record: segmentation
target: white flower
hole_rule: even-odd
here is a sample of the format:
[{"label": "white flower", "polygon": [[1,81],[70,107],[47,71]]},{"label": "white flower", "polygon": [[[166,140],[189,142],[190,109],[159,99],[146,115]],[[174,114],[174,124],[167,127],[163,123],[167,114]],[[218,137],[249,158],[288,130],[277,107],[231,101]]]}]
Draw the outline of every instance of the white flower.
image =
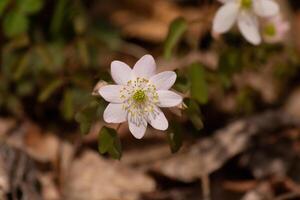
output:
[{"label": "white flower", "polygon": [[257,16],[262,17],[269,17],[277,15],[279,12],[279,6],[275,1],[271,0],[218,0],[224,4],[217,12],[213,22],[213,31],[219,33],[224,33],[228,31],[235,23],[237,21],[238,28],[247,41],[255,45],[261,44],[261,39]]},{"label": "white flower", "polygon": [[111,64],[111,74],[113,79],[117,85],[110,85],[104,86],[99,89],[99,93],[106,101],[110,102],[104,112],[103,117],[107,123],[120,123],[128,121],[130,131],[136,139],[140,139],[144,136],[148,123],[154,128],[160,130],[166,130],[168,127],[168,122],[164,114],[159,107],[173,107],[179,105],[182,101],[182,97],[174,92],[170,91],[169,90],[175,82],[176,78],[176,73],[171,71],[167,71],[155,74],[156,69],[156,65],[155,61],[151,55],[146,55],[139,59],[132,69],[125,63],[118,61],[113,61]]},{"label": "white flower", "polygon": [[290,24],[288,21],[284,20],[282,16],[281,15],[277,15],[277,16],[270,18],[269,18],[264,22],[263,31],[263,37],[265,42],[270,43],[276,43],[281,42],[284,40],[287,33],[290,29]]}]

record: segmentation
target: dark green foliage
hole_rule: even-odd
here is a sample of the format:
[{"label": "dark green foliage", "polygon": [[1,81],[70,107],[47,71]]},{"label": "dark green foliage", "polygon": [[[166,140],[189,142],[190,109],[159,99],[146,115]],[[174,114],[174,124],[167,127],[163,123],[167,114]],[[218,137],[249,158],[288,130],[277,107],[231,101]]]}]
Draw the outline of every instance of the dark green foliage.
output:
[{"label": "dark green foliage", "polygon": [[58,88],[62,86],[63,82],[61,79],[56,79],[58,80],[54,80],[47,84],[48,85],[44,88],[42,90],[39,96],[38,97],[38,101],[43,102],[47,100],[54,92],[58,90]]},{"label": "dark green foliage", "polygon": [[40,11],[43,6],[43,4],[44,0],[17,0],[16,3],[17,3],[17,7],[20,11],[21,12],[25,14],[33,14],[39,11]]},{"label": "dark green foliage", "polygon": [[120,159],[122,155],[121,143],[120,140],[117,135],[117,132],[113,129],[105,127],[103,127],[100,132],[99,134],[98,145],[99,152],[102,154],[108,153],[110,156],[116,159]]},{"label": "dark green foliage", "polygon": [[173,51],[175,47],[183,35],[186,30],[188,26],[186,21],[182,18],[177,18],[170,24],[169,31],[167,37],[165,41],[164,48],[164,57],[167,59],[171,58]]},{"label": "dark green foliage", "polygon": [[1,0],[0,3],[0,16],[1,16],[3,12],[10,2],[12,0]]},{"label": "dark green foliage", "polygon": [[183,142],[183,130],[181,124],[175,121],[171,121],[169,125],[168,134],[168,140],[172,153],[175,153],[180,150],[181,147]]},{"label": "dark green foliage", "polygon": [[186,112],[194,126],[197,130],[201,130],[203,127],[203,123],[201,117],[201,111],[199,106],[195,100],[189,99],[190,100],[186,100],[185,102],[187,106]]},{"label": "dark green foliage", "polygon": [[[2,0],[0,3],[0,15],[4,14],[3,19],[2,26],[4,33],[7,37],[12,38],[24,33],[26,33],[29,29],[30,23],[29,16],[34,14],[38,12],[42,9],[44,0],[15,0],[14,4],[13,1],[9,0]],[[10,6],[10,3],[12,8],[5,13],[3,12],[7,9],[6,8]]]},{"label": "dark green foliage", "polygon": [[240,52],[233,49],[228,49],[227,51],[223,52],[220,56],[219,63],[218,68],[219,66],[219,80],[221,81],[225,88],[227,88],[231,86],[231,78],[234,73],[236,73],[241,70],[243,66],[241,54]]},{"label": "dark green foliage", "polygon": [[189,74],[190,86],[190,90],[192,98],[196,100],[200,103],[203,104],[207,103],[208,99],[208,88],[205,73],[205,71],[204,66],[198,63],[193,63],[189,68]]},{"label": "dark green foliage", "polygon": [[[104,106],[103,105],[100,101],[94,98],[92,99],[91,99],[89,103],[87,101],[87,105],[80,111],[76,114],[75,118],[78,123],[79,123],[81,132],[82,134],[86,134],[88,133],[93,122],[97,121],[95,120],[100,120],[102,116]],[[63,108],[66,109],[71,109],[69,108]],[[68,107],[71,105],[67,105]],[[68,103],[70,102],[65,102]]]},{"label": "dark green foliage", "polygon": [[3,27],[4,32],[7,37],[13,37],[18,35],[27,31],[29,26],[29,21],[25,14],[18,10],[10,10],[6,15],[4,19],[2,27]]}]

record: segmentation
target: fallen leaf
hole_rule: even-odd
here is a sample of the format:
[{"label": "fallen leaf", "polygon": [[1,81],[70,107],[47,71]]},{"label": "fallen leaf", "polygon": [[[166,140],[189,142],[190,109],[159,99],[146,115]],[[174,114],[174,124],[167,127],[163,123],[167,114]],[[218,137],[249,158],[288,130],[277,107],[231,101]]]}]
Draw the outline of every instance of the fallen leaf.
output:
[{"label": "fallen leaf", "polygon": [[139,194],[154,191],[155,187],[155,182],[148,176],[142,172],[125,166],[118,161],[106,160],[96,153],[91,151],[86,151],[82,156],[74,161],[65,180],[63,188],[64,199],[69,200],[139,200]]},{"label": "fallen leaf", "polygon": [[269,111],[230,123],[229,125],[217,131],[213,137],[204,139],[192,145],[188,148],[168,158],[154,162],[152,165],[152,170],[159,172],[166,176],[186,182],[191,182],[197,180],[205,173],[209,174],[221,168],[225,162],[246,149],[251,142],[252,136],[264,132],[273,132],[273,131],[284,127],[293,126],[299,127],[300,123],[299,119],[293,117],[279,110],[277,111]]}]

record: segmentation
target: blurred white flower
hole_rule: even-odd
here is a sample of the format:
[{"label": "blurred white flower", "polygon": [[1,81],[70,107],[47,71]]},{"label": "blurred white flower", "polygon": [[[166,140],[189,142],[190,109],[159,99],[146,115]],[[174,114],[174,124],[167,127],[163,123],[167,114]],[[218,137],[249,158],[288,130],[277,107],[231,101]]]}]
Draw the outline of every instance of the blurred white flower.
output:
[{"label": "blurred white flower", "polygon": [[136,139],[140,139],[144,136],[148,123],[154,128],[160,130],[166,130],[168,127],[168,121],[159,107],[173,107],[179,105],[182,101],[182,97],[174,92],[168,90],[172,87],[176,80],[176,73],[172,71],[167,71],[155,74],[156,68],[156,64],[154,58],[150,55],[146,55],[139,59],[132,69],[125,63],[118,61],[113,61],[111,64],[111,74],[113,79],[117,85],[110,85],[104,86],[99,89],[99,93],[106,101],[110,102],[104,112],[103,118],[108,123],[120,123],[128,121],[130,131]]},{"label": "blurred white flower", "polygon": [[247,41],[255,45],[261,44],[261,39],[258,21],[258,17],[256,16],[263,17],[269,17],[277,15],[279,12],[279,6],[275,1],[271,0],[218,0],[224,4],[217,12],[213,22],[213,31],[217,33],[224,33],[230,30],[237,20],[238,28]]},{"label": "blurred white flower", "polygon": [[290,24],[288,21],[284,20],[282,16],[281,15],[277,15],[277,16],[270,18],[267,19],[264,24],[263,29],[263,37],[265,42],[270,43],[276,43],[281,42],[284,40],[287,33],[290,29]]}]

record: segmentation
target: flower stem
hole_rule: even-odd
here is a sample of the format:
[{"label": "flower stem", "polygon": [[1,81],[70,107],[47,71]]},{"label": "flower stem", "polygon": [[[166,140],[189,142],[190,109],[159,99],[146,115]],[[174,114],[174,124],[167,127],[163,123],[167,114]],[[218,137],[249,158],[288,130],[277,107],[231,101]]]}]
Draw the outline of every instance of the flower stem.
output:
[{"label": "flower stem", "polygon": [[210,193],[210,184],[209,175],[205,172],[204,172],[201,177],[201,184],[202,190],[203,200],[211,200]]},{"label": "flower stem", "polygon": [[116,127],[115,129],[117,133],[118,133],[118,132],[120,128],[122,123],[119,123]]},{"label": "flower stem", "polygon": [[202,198],[204,200],[211,200],[210,182],[209,175],[208,170],[207,172],[207,167],[205,167],[204,161],[203,157],[204,159],[205,154],[203,149],[200,149],[201,168],[201,182]]}]

